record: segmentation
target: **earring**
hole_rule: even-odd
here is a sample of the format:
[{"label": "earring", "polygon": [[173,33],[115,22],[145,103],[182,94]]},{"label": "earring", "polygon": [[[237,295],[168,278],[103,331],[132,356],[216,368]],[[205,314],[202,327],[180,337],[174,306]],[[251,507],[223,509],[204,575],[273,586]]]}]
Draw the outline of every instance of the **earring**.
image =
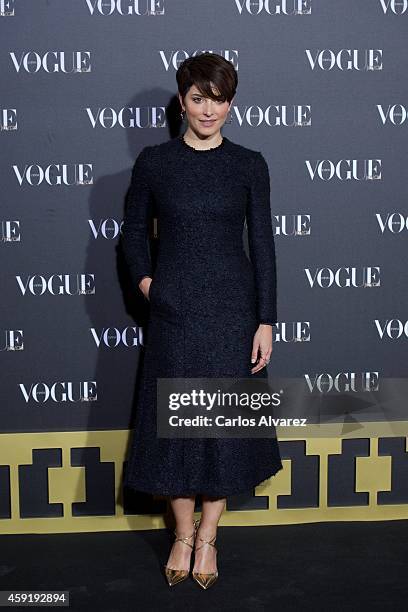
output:
[{"label": "earring", "polygon": [[180,112],[180,116],[182,120],[183,122],[185,118],[185,110],[183,110]]}]

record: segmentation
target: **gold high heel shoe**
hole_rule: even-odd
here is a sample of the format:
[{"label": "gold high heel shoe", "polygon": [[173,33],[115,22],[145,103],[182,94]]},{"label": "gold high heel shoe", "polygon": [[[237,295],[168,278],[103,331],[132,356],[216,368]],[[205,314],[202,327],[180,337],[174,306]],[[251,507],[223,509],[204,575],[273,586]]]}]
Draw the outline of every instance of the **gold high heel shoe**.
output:
[{"label": "gold high heel shoe", "polygon": [[[188,577],[190,570],[173,569],[168,567],[164,564],[165,574],[166,578],[169,585],[172,586],[184,580]],[[192,535],[187,537],[183,538],[178,537],[175,529],[174,534],[176,538],[173,543],[173,544],[177,541],[181,541],[187,545],[194,549],[194,544],[197,528],[198,521],[197,520],[193,522],[194,527],[194,531]],[[189,544],[188,540],[194,537],[193,544]]]},{"label": "gold high heel shoe", "polygon": [[[192,575],[194,579],[202,588],[206,589],[210,587],[215,582],[218,577],[218,570],[212,573],[192,572]],[[205,543],[194,549],[196,551],[202,548],[204,544],[208,544],[214,547],[217,553],[217,549],[215,545],[216,535],[208,541],[202,538],[196,534],[196,540],[197,538]]]}]

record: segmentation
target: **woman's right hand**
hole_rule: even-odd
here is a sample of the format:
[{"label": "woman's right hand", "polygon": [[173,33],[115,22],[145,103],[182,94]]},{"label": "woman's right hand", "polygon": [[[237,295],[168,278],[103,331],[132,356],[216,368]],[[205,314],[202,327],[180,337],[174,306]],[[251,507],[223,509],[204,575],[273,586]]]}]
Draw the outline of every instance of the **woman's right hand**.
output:
[{"label": "woman's right hand", "polygon": [[139,286],[139,287],[143,294],[145,298],[149,300],[150,286],[151,283],[153,279],[150,277],[146,276],[140,281]]}]

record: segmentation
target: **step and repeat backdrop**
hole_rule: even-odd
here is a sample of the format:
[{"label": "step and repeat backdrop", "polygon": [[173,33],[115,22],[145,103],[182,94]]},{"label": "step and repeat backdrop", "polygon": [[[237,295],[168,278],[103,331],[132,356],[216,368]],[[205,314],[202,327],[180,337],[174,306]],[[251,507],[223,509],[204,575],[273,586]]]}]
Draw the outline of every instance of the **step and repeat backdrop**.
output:
[{"label": "step and repeat backdrop", "polygon": [[[264,153],[271,175],[271,212],[275,235],[278,273],[278,324],[274,329],[274,349],[268,372],[272,376],[305,377],[314,388],[336,390],[352,403],[355,391],[371,394],[387,379],[406,377],[408,332],[406,247],[408,234],[407,113],[408,106],[407,53],[408,0],[339,0],[331,3],[308,0],[70,0],[0,0],[0,144],[1,202],[0,225],[1,287],[0,533],[52,532],[158,528],[163,526],[166,499],[123,490],[122,479],[136,406],[139,364],[143,354],[149,303],[132,289],[120,246],[121,228],[134,160],[143,147],[176,137],[187,128],[180,120],[175,74],[183,59],[208,50],[222,55],[236,67],[240,79],[229,122],[222,131],[230,140]],[[281,439],[284,470],[248,494],[230,497],[221,524],[277,524],[327,520],[368,520],[408,518],[408,471],[407,434],[404,420],[375,431],[356,421],[340,432]],[[152,249],[160,237],[155,220],[151,231]]]}]

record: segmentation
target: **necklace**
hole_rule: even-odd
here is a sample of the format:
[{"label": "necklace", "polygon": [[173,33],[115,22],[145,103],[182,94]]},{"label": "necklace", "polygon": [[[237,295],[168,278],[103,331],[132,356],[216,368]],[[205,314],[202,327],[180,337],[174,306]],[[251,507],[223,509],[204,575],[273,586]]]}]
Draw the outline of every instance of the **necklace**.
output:
[{"label": "necklace", "polygon": [[184,138],[184,135],[181,135],[180,138],[183,144],[190,149],[196,152],[201,153],[211,151],[218,149],[223,146],[223,145],[225,141],[225,137],[223,137],[220,143],[214,147],[212,147],[205,149],[200,149],[196,148],[191,145],[188,144]]}]

